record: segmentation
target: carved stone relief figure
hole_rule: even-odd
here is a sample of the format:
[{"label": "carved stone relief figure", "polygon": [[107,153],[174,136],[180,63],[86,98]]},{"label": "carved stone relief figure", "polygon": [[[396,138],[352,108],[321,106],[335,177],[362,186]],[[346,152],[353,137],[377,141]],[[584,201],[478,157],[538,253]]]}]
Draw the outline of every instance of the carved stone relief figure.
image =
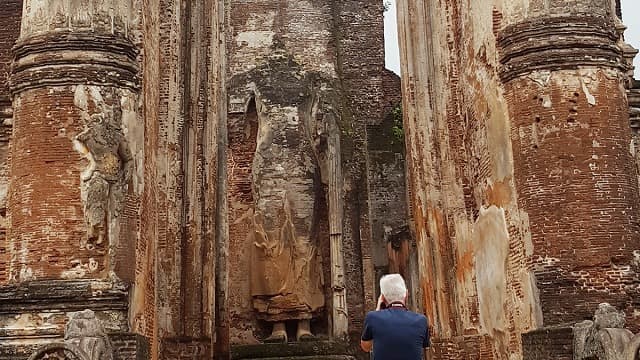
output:
[{"label": "carved stone relief figure", "polygon": [[85,125],[84,130],[77,135],[74,140],[74,147],[89,163],[81,174],[81,193],[84,204],[84,210],[87,227],[89,248],[100,246],[105,242],[108,229],[109,216],[117,217],[121,210],[126,184],[130,176],[133,157],[129,149],[122,127],[122,111],[119,97],[111,93],[104,94],[96,87],[78,86],[75,97],[76,105],[80,108]]},{"label": "carved stone relief figure", "polygon": [[313,136],[317,134],[313,116],[301,114],[300,108],[268,105],[257,102],[259,118],[257,145],[252,172],[252,182],[254,201],[253,231],[251,235],[252,249],[251,290],[254,308],[259,319],[273,323],[273,332],[266,342],[287,342],[285,320],[297,320],[297,341],[313,340],[309,321],[323,309],[325,302],[323,290],[322,260],[318,251],[317,224],[320,220],[316,211],[317,196],[322,195],[321,170]]},{"label": "carved stone relief figure", "polygon": [[579,360],[637,360],[640,341],[640,336],[634,336],[632,332],[624,328],[625,324],[625,314],[614,307],[607,303],[601,303],[595,313],[593,321],[587,320],[576,324],[574,330],[574,359]]},{"label": "carved stone relief figure", "polygon": [[29,360],[113,360],[113,351],[111,343],[101,323],[96,317],[94,312],[90,310],[70,314],[70,319],[65,328],[65,332],[64,343],[54,343],[43,346],[34,352],[29,358]]},{"label": "carved stone relief figure", "polygon": [[67,324],[65,330],[65,344],[71,345],[81,350],[88,360],[113,360],[113,350],[109,339],[101,323],[96,317],[93,311],[86,310],[72,315],[70,320]]}]

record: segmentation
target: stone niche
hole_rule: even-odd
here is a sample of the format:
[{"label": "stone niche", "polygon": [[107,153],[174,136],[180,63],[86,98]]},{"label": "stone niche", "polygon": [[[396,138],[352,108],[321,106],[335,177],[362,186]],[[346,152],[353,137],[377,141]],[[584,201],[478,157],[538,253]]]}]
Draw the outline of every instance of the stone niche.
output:
[{"label": "stone niche", "polygon": [[[331,332],[330,310],[333,302],[331,268],[333,259],[330,252],[331,228],[339,229],[335,235],[342,234],[341,218],[332,215],[330,210],[340,209],[343,194],[337,192],[334,182],[340,177],[340,122],[342,115],[335,101],[338,96],[330,81],[318,78],[295,67],[290,68],[284,59],[272,60],[270,65],[236,77],[232,81],[227,129],[227,189],[229,236],[229,301],[232,345],[253,345],[271,341],[281,342],[285,333],[289,342],[298,341],[300,329],[309,330],[313,336],[304,336],[310,341],[329,340]],[[280,327],[279,339],[273,339],[274,327]]]},{"label": "stone niche", "polygon": [[[348,359],[366,355],[357,348],[365,312],[374,306],[378,277],[390,271],[403,273],[410,286],[415,268],[410,230],[406,224],[403,142],[391,140],[393,126],[398,124],[391,117],[368,128],[368,133],[378,134],[359,139],[346,106],[340,81],[321,73],[305,69],[292,58],[276,49],[264,64],[230,79],[225,151],[226,159],[226,191],[229,252],[229,311],[231,358],[238,359],[278,358]],[[365,232],[362,219],[367,217],[367,211],[352,205],[360,201],[357,197],[367,198],[374,209],[370,215],[380,219]],[[371,145],[367,150],[353,149],[358,141],[366,141]],[[366,162],[370,164],[367,172],[359,173],[353,170]],[[400,101],[399,93],[387,112],[391,112]],[[364,252],[376,254],[375,259],[363,257]],[[356,194],[354,183],[363,188]]]}]

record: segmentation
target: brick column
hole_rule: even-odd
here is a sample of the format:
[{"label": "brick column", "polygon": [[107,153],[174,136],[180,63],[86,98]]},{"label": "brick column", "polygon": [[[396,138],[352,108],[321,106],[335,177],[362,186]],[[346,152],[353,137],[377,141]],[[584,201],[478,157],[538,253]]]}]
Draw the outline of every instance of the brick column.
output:
[{"label": "brick column", "polygon": [[131,1],[102,1],[24,0],[20,35],[15,46],[10,85],[13,98],[13,134],[11,146],[7,215],[9,220],[8,243],[8,273],[10,285],[0,288],[0,358],[7,354],[16,359],[26,358],[40,345],[62,340],[65,325],[75,312],[91,308],[109,333],[124,333],[128,331],[128,296],[122,269],[129,267],[132,272],[135,263],[132,251],[124,263],[121,259],[122,247],[136,240],[121,224],[130,216],[124,206],[127,195],[137,184],[134,156],[139,152],[142,134],[136,120],[137,74],[136,50],[131,41],[130,17],[134,14]]},{"label": "brick column", "polygon": [[132,155],[125,135],[127,118],[133,113],[137,70],[135,60],[136,52],[128,37],[131,8],[126,6],[102,9],[89,1],[75,2],[78,7],[66,9],[68,2],[60,0],[43,1],[25,1],[20,38],[14,48],[14,60],[11,84],[14,97],[14,137],[12,145],[8,215],[10,219],[9,245],[12,256],[9,268],[11,281],[17,282],[29,280],[83,278],[104,278],[114,267],[109,258],[117,239],[117,223]]},{"label": "brick column", "polygon": [[516,1],[506,13],[498,41],[501,57],[501,76],[510,113],[515,175],[519,206],[528,213],[533,247],[529,253],[529,261],[535,273],[545,326],[589,318],[599,302],[608,302],[626,311],[631,326],[637,328],[640,321],[634,314],[633,298],[637,296],[638,277],[634,265],[634,254],[640,247],[637,181],[630,146],[631,139],[622,52],[616,44],[618,39],[610,0],[552,1],[531,3],[527,10]]}]

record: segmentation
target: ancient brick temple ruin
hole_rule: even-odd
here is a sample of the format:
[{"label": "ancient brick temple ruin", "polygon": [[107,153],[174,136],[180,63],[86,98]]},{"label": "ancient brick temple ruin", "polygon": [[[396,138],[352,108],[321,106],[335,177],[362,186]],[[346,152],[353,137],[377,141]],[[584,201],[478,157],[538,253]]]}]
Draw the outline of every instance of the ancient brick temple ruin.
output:
[{"label": "ancient brick temple ruin", "polygon": [[618,0],[397,0],[403,79],[384,69],[383,2],[371,0],[1,0],[0,15],[0,360],[367,359],[357,348],[364,315],[376,305],[378,278],[387,272],[402,272],[410,287],[410,307],[429,316],[434,338],[428,359],[579,359],[635,360],[640,333],[640,84],[633,80],[631,62],[637,52],[626,43]]}]

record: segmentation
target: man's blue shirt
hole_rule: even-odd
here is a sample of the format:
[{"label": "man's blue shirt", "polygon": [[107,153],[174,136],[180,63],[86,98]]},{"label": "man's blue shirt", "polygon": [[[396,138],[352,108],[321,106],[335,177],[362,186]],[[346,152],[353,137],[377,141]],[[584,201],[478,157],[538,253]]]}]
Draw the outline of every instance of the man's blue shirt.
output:
[{"label": "man's blue shirt", "polygon": [[367,341],[373,340],[373,360],[418,360],[422,359],[423,349],[429,346],[428,319],[423,315],[408,311],[403,308],[389,308],[384,310],[369,312],[365,318],[362,340]]}]

